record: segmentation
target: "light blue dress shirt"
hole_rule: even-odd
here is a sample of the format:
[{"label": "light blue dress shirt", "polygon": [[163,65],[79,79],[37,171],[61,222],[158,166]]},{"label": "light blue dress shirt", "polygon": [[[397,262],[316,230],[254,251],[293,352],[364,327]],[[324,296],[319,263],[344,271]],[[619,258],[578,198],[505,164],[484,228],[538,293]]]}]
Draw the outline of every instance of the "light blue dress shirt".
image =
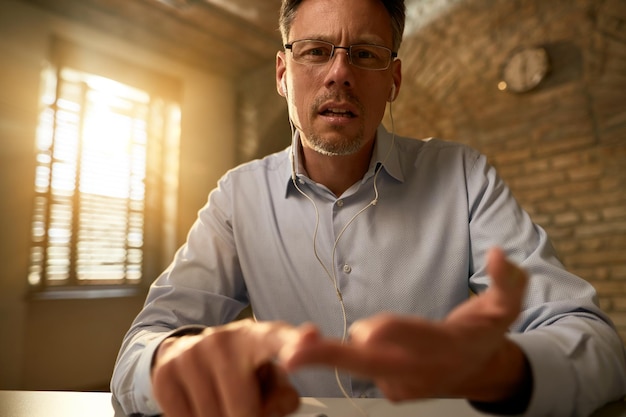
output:
[{"label": "light blue dress shirt", "polygon": [[[461,144],[436,140],[421,141],[390,135],[381,125],[368,173],[338,198],[325,187],[310,180],[296,157],[292,165],[290,148],[226,172],[200,212],[186,242],[166,271],[152,284],[145,306],[125,337],[112,380],[112,391],[127,413],[155,414],[160,411],[151,394],[150,362],[158,343],[172,331],[184,325],[218,325],[231,321],[250,303],[257,320],[282,320],[295,324],[314,321],[326,336],[342,337],[343,317],[332,279],[341,291],[348,324],[383,311],[440,320],[469,297],[469,290],[479,293],[490,284],[485,271],[485,254],[494,245],[503,248],[509,258],[527,270],[530,280],[521,315],[511,328],[510,336],[528,355],[534,378],[534,389],[527,415],[584,416],[605,403],[626,394],[624,347],[607,317],[597,308],[593,286],[564,270],[557,259],[544,230],[531,221],[483,155]],[[313,369],[296,373],[292,380],[302,396],[332,397],[341,396],[333,371]],[[380,396],[380,392],[372,385],[341,374],[343,384],[353,396]],[[298,186],[312,201],[301,194],[292,182],[292,166],[296,166]],[[379,195],[377,203],[352,218],[375,198],[374,178]],[[317,223],[316,245],[318,260],[312,246]]]}]

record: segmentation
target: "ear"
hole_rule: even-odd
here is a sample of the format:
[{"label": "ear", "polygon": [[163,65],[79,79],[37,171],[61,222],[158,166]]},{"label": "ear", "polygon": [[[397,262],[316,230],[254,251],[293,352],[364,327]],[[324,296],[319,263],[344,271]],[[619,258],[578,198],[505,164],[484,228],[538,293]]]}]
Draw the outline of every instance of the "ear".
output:
[{"label": "ear", "polygon": [[283,97],[287,97],[286,78],[286,65],[284,51],[278,51],[276,58],[276,86],[278,94]]},{"label": "ear", "polygon": [[286,82],[285,77],[284,75],[281,80],[280,86],[280,90],[279,95],[280,93],[283,97],[287,98],[288,95]]},{"label": "ear", "polygon": [[397,97],[399,92],[402,80],[401,63],[400,59],[395,59],[392,63],[392,85],[390,93],[388,100],[390,102],[394,101]]},{"label": "ear", "polygon": [[396,87],[394,82],[391,87],[390,93],[388,98],[387,100],[388,102],[392,102],[395,100],[396,96]]}]

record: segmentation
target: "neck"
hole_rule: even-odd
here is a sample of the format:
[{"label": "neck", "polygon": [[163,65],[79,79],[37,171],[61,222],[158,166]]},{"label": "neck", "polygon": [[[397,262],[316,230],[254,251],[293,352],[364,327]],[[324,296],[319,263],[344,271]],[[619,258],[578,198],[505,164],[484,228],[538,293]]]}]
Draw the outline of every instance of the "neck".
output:
[{"label": "neck", "polygon": [[304,165],[309,176],[312,180],[325,186],[333,192],[338,197],[342,195],[346,190],[362,178],[368,170],[374,146],[374,139],[363,146],[357,153],[343,156],[326,156],[303,145],[301,157]]}]

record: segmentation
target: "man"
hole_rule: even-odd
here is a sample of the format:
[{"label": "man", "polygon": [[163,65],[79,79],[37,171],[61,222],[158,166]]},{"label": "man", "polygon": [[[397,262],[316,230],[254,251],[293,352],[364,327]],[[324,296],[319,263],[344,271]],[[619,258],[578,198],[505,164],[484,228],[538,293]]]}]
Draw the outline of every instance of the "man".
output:
[{"label": "man", "polygon": [[[404,24],[403,1],[361,0],[283,0],[280,20],[285,49],[276,55],[276,89],[286,98],[294,132],[291,148],[232,170],[221,179],[170,267],[153,283],[144,308],[126,335],[112,381],[112,390],[126,412],[175,416],[283,416],[297,409],[299,396],[384,396],[394,401],[434,397],[462,397],[486,412],[537,415],[586,415],[605,403],[626,394],[624,348],[608,318],[596,307],[593,287],[562,269],[543,231],[523,212],[483,156],[466,147],[436,140],[426,142],[397,137],[380,126],[387,103],[394,100],[401,86],[401,62],[396,58]],[[257,320],[230,322],[250,303]]]}]

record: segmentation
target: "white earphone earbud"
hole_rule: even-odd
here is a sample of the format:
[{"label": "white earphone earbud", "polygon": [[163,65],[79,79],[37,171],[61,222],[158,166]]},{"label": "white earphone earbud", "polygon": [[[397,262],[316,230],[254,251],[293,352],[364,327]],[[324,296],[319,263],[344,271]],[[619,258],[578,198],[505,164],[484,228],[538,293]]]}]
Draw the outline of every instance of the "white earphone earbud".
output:
[{"label": "white earphone earbud", "polygon": [[284,75],[281,79],[280,88],[281,86],[281,91],[284,97],[287,98],[288,94],[287,91],[287,87],[285,78]]},{"label": "white earphone earbud", "polygon": [[396,83],[392,84],[390,93],[387,101],[389,102],[393,102],[395,100],[396,92],[396,88],[395,84]]}]

